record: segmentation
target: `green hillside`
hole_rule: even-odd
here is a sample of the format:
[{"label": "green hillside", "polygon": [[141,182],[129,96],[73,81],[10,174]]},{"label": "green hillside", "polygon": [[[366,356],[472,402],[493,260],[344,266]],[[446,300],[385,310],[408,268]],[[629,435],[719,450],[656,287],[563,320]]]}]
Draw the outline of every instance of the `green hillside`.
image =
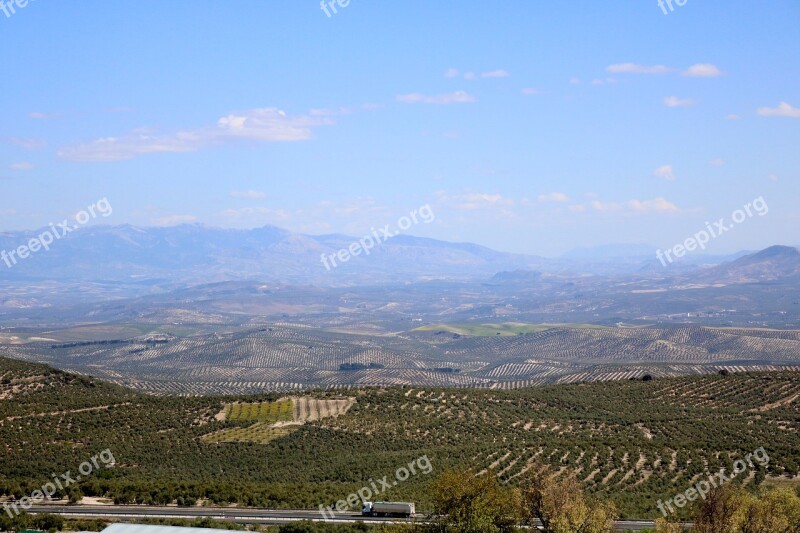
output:
[{"label": "green hillside", "polygon": [[[277,396],[179,398],[148,396],[89,378],[63,373],[42,365],[0,359],[0,494],[26,495],[50,480],[51,473],[75,472],[80,464],[107,448],[113,452],[115,467],[97,469],[68,490],[72,496],[107,496],[118,502],[189,503],[204,500],[220,504],[237,502],[244,505],[312,508],[341,499],[374,479],[395,475],[396,469],[426,454],[434,469],[429,475],[418,474],[381,495],[386,499],[415,500],[423,510],[428,507],[427,484],[447,466],[468,467],[477,472],[491,468],[503,483],[514,484],[525,468],[537,461],[576,472],[590,494],[602,494],[616,501],[625,517],[656,517],[656,503],[688,488],[704,471],[714,472],[762,446],[770,458],[765,467],[755,466],[740,476],[748,487],[768,483],[793,484],[800,466],[799,373],[782,372],[565,385],[507,391],[423,388],[370,389],[347,392],[358,401],[339,418],[310,419],[296,430],[266,444],[251,442],[212,442],[202,437],[222,430],[252,425],[251,416],[222,420],[216,416],[231,402],[277,401]],[[308,394],[318,398],[342,397],[331,392]]]}]

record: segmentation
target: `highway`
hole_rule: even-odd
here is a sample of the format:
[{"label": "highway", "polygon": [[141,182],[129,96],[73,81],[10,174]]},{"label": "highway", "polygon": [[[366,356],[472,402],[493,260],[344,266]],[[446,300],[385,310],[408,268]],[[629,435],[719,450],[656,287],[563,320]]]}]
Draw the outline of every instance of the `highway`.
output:
[{"label": "highway", "polygon": [[[286,509],[282,510],[254,508],[216,507],[192,507],[121,505],[57,505],[49,504],[32,506],[27,512],[34,514],[50,513],[72,518],[104,518],[135,522],[137,518],[176,518],[191,519],[207,517],[223,521],[230,521],[245,524],[281,524],[300,520],[323,521],[324,519],[318,510],[300,509]],[[394,521],[399,519],[374,517],[362,517],[355,512],[341,513],[334,512],[334,519],[329,516],[328,521],[340,523],[354,523],[360,521],[367,523]],[[616,527],[622,531],[638,531],[654,527],[654,521],[637,520],[635,521],[618,521]],[[417,515],[413,520],[424,520],[424,515]]]}]

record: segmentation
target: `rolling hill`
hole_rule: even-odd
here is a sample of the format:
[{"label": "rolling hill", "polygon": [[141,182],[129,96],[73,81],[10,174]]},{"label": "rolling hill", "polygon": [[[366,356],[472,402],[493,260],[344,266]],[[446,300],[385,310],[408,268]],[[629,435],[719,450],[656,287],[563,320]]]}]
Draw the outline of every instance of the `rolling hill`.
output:
[{"label": "rolling hill", "polygon": [[483,326],[432,325],[391,335],[335,331],[272,322],[260,327],[229,333],[215,333],[182,337],[154,335],[93,341],[55,342],[42,340],[15,344],[0,344],[0,355],[22,360],[48,363],[58,368],[102,378],[112,382],[158,394],[234,394],[319,388],[335,389],[354,387],[404,385],[503,389],[548,384],[640,378],[646,374],[660,377],[728,371],[800,369],[800,331],[790,331],[697,327],[596,327],[560,325],[490,324]]},{"label": "rolling hill", "polygon": [[[655,503],[689,487],[702,473],[715,472],[763,446],[769,460],[739,476],[745,486],[798,483],[800,372],[776,372],[548,386],[506,391],[395,387],[353,391],[346,410],[334,418],[307,417],[302,425],[263,441],[245,431],[265,412],[281,413],[285,400],[271,410],[249,408],[257,402],[278,401],[278,395],[186,398],[149,396],[91,378],[69,374],[45,366],[0,358],[0,495],[25,495],[50,479],[53,472],[74,472],[83,461],[106,448],[113,454],[115,465],[92,473],[69,489],[74,498],[91,495],[122,503],[238,504],[255,506],[316,508],[331,503],[424,454],[434,466],[430,476],[416,476],[386,492],[385,498],[417,501],[421,510],[429,509],[428,482],[446,467],[470,468],[475,472],[490,471],[505,484],[514,485],[521,474],[539,463],[575,473],[589,492],[614,499],[627,519],[659,516]],[[289,397],[299,404],[322,400],[327,405],[344,398],[336,393],[316,392]],[[219,414],[247,401],[236,416],[220,419]],[[226,443],[216,437],[224,432]]]}]

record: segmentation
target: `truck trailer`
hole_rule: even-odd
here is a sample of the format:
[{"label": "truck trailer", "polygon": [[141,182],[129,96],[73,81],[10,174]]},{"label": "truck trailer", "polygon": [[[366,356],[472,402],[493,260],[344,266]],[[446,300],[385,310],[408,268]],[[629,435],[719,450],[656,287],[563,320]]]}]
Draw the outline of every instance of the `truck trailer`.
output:
[{"label": "truck trailer", "polygon": [[415,514],[415,504],[410,502],[364,502],[362,509],[362,516],[383,517],[387,516],[408,518]]}]

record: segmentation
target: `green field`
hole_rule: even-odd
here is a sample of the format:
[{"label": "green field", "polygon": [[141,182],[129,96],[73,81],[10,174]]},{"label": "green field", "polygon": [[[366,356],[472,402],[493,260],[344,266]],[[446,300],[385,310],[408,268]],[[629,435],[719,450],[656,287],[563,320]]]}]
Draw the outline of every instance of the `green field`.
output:
[{"label": "green field", "polygon": [[224,420],[230,423],[245,423],[256,422],[248,426],[226,428],[200,437],[204,442],[215,443],[223,442],[227,443],[242,442],[248,442],[260,444],[266,444],[274,440],[285,436],[298,429],[299,426],[287,427],[273,427],[275,423],[292,421],[294,408],[292,400],[283,400],[274,402],[242,402],[226,403],[223,408]]},{"label": "green field", "polygon": [[234,421],[255,422],[270,424],[277,422],[293,420],[293,404],[291,400],[285,400],[274,402],[242,403],[230,403],[225,405],[224,411],[226,416],[226,420]]},{"label": "green field", "polygon": [[297,430],[299,426],[275,428],[268,424],[260,423],[256,423],[251,426],[240,428],[235,428],[225,429],[202,437],[203,441],[208,442],[224,442],[228,443],[243,442],[249,442],[261,444],[266,444],[276,439],[287,436],[292,432]]}]

